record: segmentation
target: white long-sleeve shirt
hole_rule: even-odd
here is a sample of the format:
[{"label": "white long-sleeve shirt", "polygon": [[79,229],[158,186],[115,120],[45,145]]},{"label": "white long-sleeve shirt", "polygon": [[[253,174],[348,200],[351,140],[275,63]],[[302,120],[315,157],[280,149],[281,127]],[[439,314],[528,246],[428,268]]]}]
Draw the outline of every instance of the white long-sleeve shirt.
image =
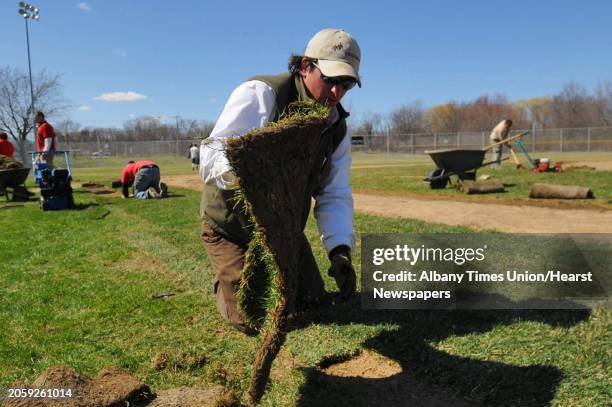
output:
[{"label": "white long-sleeve shirt", "polygon": [[[253,129],[265,126],[275,112],[276,99],[273,89],[263,81],[250,80],[237,87],[230,96],[209,138],[203,141],[200,148],[200,175],[204,183],[215,182],[220,189],[229,189],[236,185],[236,177],[224,153],[224,142],[227,138],[241,136]],[[337,246],[344,245],[354,248],[355,240],[353,229],[353,200],[350,185],[351,148],[350,137],[346,136],[331,156],[331,172],[323,181],[315,198],[316,202],[314,211],[322,241],[328,253]],[[332,122],[339,119],[338,113],[335,108],[332,112]]]}]

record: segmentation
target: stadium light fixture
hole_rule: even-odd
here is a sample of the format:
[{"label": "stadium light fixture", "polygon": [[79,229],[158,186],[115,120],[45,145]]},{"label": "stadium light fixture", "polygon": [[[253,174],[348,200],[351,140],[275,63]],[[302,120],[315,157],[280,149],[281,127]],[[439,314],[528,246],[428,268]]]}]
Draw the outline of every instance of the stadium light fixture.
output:
[{"label": "stadium light fixture", "polygon": [[31,114],[34,115],[35,113],[35,106],[33,89],[32,74],[31,63],[30,50],[29,33],[28,20],[31,19],[35,21],[39,21],[39,9],[30,4],[23,2],[19,2],[19,14],[23,17],[25,21],[26,33],[27,49],[28,61],[29,75],[31,95]]}]

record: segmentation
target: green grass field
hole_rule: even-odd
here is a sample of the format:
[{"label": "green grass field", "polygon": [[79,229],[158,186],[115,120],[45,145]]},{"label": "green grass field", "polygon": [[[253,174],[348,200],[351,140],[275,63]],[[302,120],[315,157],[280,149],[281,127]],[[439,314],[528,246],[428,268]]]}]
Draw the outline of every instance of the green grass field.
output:
[{"label": "green grass field", "polygon": [[[430,194],[450,197],[458,193],[450,186],[442,190],[431,190],[428,183],[421,181],[435,168],[435,164],[428,156],[392,155],[388,157],[381,155],[356,154],[354,160],[354,168],[352,174],[352,185],[355,190],[362,190],[400,193],[404,192]],[[584,169],[568,169],[561,173],[545,173],[535,174],[526,169],[517,170],[511,162],[505,161],[500,171],[485,166],[477,171],[478,176],[485,174],[500,179],[507,185],[506,192],[474,197],[479,200],[488,200],[509,199],[529,200],[528,196],[531,185],[537,182],[585,186],[591,188],[594,192],[596,199],[582,203],[587,205],[608,204],[612,203],[612,179],[610,171],[596,171]],[[573,162],[591,162],[612,161],[609,155],[595,153],[589,156],[582,153],[564,154],[557,153],[552,155],[556,161],[564,161],[567,166]],[[452,177],[452,182],[456,181],[456,177]],[[488,155],[486,160],[491,159]]]},{"label": "green grass field", "polygon": [[[251,365],[259,343],[257,338],[246,337],[227,326],[218,315],[212,293],[212,273],[199,238],[199,192],[174,189],[172,199],[146,202],[94,195],[78,188],[75,193],[78,210],[41,213],[36,202],[0,208],[0,232],[3,240],[0,255],[0,389],[19,379],[33,379],[46,368],[63,363],[91,377],[104,367],[118,364],[155,389],[218,383],[242,396],[248,387]],[[331,360],[340,360],[364,350],[373,350],[397,362],[421,382],[439,385],[460,397],[487,405],[514,406],[605,406],[612,398],[611,330],[612,314],[608,311],[476,311],[362,311],[357,300],[302,316],[301,327],[292,332],[273,369],[271,385],[261,404],[279,406],[353,405],[351,398],[337,387],[323,387],[319,364]],[[408,172],[416,176],[432,166],[426,158],[384,157],[355,157],[354,188],[393,191],[430,191],[401,178]],[[355,226],[357,234],[381,232],[470,232],[466,229],[413,221],[356,215]],[[122,161],[112,159],[95,168],[75,167],[75,187],[84,181],[109,181],[117,178]],[[326,270],[327,262],[312,219],[306,230],[321,269]],[[190,173],[188,162],[161,157],[162,174]],[[160,352],[168,352],[171,362],[162,371],[150,367],[150,360]],[[176,295],[162,299],[151,299],[152,294],[170,291]],[[610,176],[599,179],[610,197]],[[328,290],[336,290],[333,282],[323,273]],[[368,386],[374,379],[363,379],[355,385]],[[510,167],[499,172],[511,175]]]}]

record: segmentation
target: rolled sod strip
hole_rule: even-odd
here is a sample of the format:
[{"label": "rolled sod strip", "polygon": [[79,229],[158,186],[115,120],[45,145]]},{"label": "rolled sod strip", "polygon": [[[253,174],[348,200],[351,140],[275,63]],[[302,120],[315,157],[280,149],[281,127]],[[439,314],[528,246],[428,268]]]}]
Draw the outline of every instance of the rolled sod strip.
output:
[{"label": "rolled sod strip", "polygon": [[489,180],[468,181],[470,180],[460,181],[457,185],[457,190],[466,194],[480,194],[493,193],[504,192],[505,190],[503,182],[500,180],[493,179]]},{"label": "rolled sod strip", "polygon": [[[254,237],[245,260],[245,271],[239,300],[245,313],[249,313],[249,304],[256,309],[270,302],[270,298],[249,298],[258,293],[270,293],[276,290],[274,305],[269,307],[266,326],[261,346],[255,358],[249,392],[249,402],[258,404],[264,393],[269,377],[271,366],[286,338],[289,319],[295,308],[303,214],[310,209],[309,187],[322,168],[318,168],[321,151],[331,142],[323,130],[328,126],[329,110],[317,104],[298,104],[290,106],[289,113],[282,119],[263,128],[256,129],[241,137],[229,139],[226,146],[226,156],[238,178],[239,190],[238,194],[255,225]],[[263,316],[261,310],[246,317],[250,321],[260,325]],[[249,281],[251,276],[266,273],[258,282]]]},{"label": "rolled sod strip", "polygon": [[536,183],[531,186],[529,196],[530,198],[551,199],[590,199],[595,197],[591,189],[587,187],[579,186],[562,185],[541,183]]}]

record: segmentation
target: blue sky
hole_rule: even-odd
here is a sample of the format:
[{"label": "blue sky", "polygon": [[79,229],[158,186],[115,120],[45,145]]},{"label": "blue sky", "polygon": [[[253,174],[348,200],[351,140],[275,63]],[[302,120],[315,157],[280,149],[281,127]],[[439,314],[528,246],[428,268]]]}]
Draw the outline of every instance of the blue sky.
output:
[{"label": "blue sky", "polygon": [[[612,81],[612,1],[419,1],[372,1],[368,2],[316,1],[297,2],[257,1],[199,1],[91,0],[87,1],[31,0],[41,11],[40,21],[29,24],[33,70],[47,68],[50,72],[63,74],[65,96],[74,107],[67,116],[85,126],[120,126],[131,118],[145,115],[160,116],[170,123],[175,115],[187,118],[215,121],[233,88],[253,75],[282,72],[291,51],[300,54],[312,34],[325,27],[342,27],[356,36],[361,47],[363,88],[354,88],[342,102],[358,118],[366,111],[385,113],[419,98],[427,107],[452,100],[465,101],[483,94],[502,93],[512,100],[557,93],[565,82],[576,81],[591,90],[600,81]],[[18,14],[18,0],[0,0],[3,38],[0,42],[0,64],[28,69],[24,21]],[[106,101],[103,95],[116,92],[134,92],[132,101]]]}]

